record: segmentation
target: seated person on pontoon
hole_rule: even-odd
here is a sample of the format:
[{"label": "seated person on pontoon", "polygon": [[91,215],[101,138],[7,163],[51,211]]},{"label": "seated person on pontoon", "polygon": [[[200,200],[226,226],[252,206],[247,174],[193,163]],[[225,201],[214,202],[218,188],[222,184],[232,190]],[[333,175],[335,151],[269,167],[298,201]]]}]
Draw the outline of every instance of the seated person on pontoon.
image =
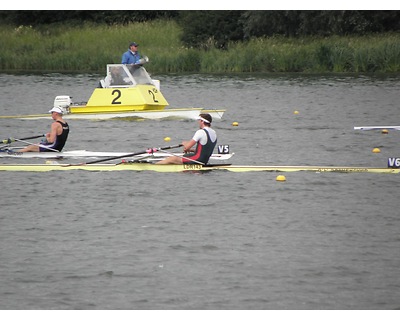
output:
[{"label": "seated person on pontoon", "polygon": [[25,148],[18,151],[21,152],[61,152],[66,142],[69,132],[69,127],[67,123],[62,117],[63,111],[61,108],[56,106],[52,108],[49,112],[50,112],[54,121],[51,126],[50,132],[46,134],[46,139],[39,144],[32,144]]}]

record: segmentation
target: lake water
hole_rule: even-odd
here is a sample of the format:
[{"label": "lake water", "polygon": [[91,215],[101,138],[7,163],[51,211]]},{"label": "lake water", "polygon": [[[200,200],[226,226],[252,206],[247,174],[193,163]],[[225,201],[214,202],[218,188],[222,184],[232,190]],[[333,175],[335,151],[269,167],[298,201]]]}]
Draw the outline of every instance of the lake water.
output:
[{"label": "lake water", "polygon": [[[400,223],[397,175],[285,172],[286,182],[276,182],[277,173],[240,173],[218,172],[196,173],[102,172],[67,171],[45,173],[1,172],[0,225],[0,309],[89,309],[166,310],[228,309],[265,310],[400,309]],[[345,165],[386,167],[388,157],[399,157],[399,132],[355,131],[354,126],[379,125],[399,125],[399,77],[268,75],[219,76],[215,75],[160,75],[161,89],[171,107],[206,107],[227,109],[223,119],[212,124],[219,136],[219,144],[230,144],[234,164],[265,165]],[[176,144],[191,138],[198,124],[188,120],[134,121],[76,121],[69,121],[71,132],[65,150],[119,151],[136,152],[147,148]],[[71,95],[76,102],[87,101],[102,75],[91,74],[79,75],[46,74],[42,75],[18,75],[0,74],[1,115],[47,113],[56,95]],[[0,138],[25,137],[47,132],[52,120],[0,119]],[[380,148],[380,153],[371,152],[374,147]],[[168,144],[162,139],[172,137]],[[1,159],[3,163],[17,160]]]}]

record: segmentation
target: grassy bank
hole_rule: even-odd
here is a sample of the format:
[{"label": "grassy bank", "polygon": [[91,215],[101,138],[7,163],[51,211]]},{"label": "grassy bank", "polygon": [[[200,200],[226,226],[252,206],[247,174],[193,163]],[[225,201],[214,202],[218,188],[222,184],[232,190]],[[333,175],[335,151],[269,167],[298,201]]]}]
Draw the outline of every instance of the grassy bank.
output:
[{"label": "grassy bank", "polygon": [[333,72],[400,72],[400,34],[382,34],[359,37],[342,37],[289,39],[281,37],[254,39],[245,43],[231,43],[228,50],[223,51],[214,49],[206,51],[185,48],[179,40],[181,31],[173,21],[153,21],[155,22],[136,23],[125,26],[109,26],[89,25],[77,27],[71,26],[58,26],[46,29],[37,29],[27,26],[18,27],[0,26],[0,35],[2,46],[0,53],[0,70],[7,71],[29,70],[33,71],[80,72],[103,72],[107,63],[120,63],[122,53],[126,51],[129,41],[137,41],[140,45],[140,52],[151,59],[146,68],[153,73],[198,72],[202,73],[259,72],[305,72],[310,73]]}]

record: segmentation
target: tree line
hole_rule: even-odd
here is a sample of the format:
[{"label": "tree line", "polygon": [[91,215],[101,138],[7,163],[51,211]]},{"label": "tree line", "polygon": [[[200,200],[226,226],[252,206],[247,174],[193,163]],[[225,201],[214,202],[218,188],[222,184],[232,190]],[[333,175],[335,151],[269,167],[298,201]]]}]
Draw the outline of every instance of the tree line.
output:
[{"label": "tree line", "polygon": [[56,24],[78,24],[88,23],[114,25],[151,21],[157,19],[167,19],[176,21],[182,29],[181,39],[185,46],[205,49],[213,47],[226,49],[230,42],[245,41],[252,38],[277,36],[290,37],[313,36],[327,37],[335,35],[362,35],[375,33],[400,32],[400,12],[395,10],[382,11],[328,10],[291,10],[269,11],[259,10],[255,11],[235,10],[205,10],[193,11],[187,10],[183,11],[175,10],[165,11],[149,10],[127,11],[116,11],[112,10],[104,11],[97,10],[37,11],[33,10],[27,11],[21,10],[11,11],[0,11],[0,23],[17,26],[28,25],[38,28],[42,28]]}]

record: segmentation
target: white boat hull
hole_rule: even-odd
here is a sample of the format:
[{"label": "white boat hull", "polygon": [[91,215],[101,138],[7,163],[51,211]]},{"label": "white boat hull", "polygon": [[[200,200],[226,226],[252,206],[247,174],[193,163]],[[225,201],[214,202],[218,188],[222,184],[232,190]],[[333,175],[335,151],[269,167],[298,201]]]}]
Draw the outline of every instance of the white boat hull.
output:
[{"label": "white boat hull", "polygon": [[[68,113],[63,115],[63,118],[67,120],[98,120],[121,119],[126,119],[133,118],[155,120],[172,118],[170,119],[195,119],[201,113],[208,113],[212,116],[213,120],[221,120],[225,111],[226,110],[214,109],[190,108],[180,108],[175,109],[154,110],[138,111],[117,112],[93,113]],[[31,115],[0,116],[0,119],[14,119],[31,120],[48,119],[52,116],[49,114],[36,114]]]},{"label": "white boat hull", "polygon": [[383,129],[390,130],[400,130],[400,126],[357,126],[359,127],[354,127],[354,130],[361,130],[365,131],[370,130],[385,130]]},{"label": "white boat hull", "polygon": [[[96,158],[119,157],[124,157],[124,155],[129,155],[130,152],[98,152],[94,151],[78,150],[58,152],[18,152],[18,148],[15,151],[9,152],[5,150],[0,150],[0,158],[32,159],[36,158],[41,159],[48,159],[71,158]],[[133,157],[133,159],[139,159],[143,158],[150,162],[158,161],[170,155],[164,152],[153,152],[155,153],[148,154],[144,153],[140,155]],[[229,160],[235,153],[223,154],[219,154],[215,153],[210,157],[210,161],[216,160],[221,161]],[[173,153],[174,155],[183,156],[183,153]],[[130,156],[125,158],[131,158]]]}]

